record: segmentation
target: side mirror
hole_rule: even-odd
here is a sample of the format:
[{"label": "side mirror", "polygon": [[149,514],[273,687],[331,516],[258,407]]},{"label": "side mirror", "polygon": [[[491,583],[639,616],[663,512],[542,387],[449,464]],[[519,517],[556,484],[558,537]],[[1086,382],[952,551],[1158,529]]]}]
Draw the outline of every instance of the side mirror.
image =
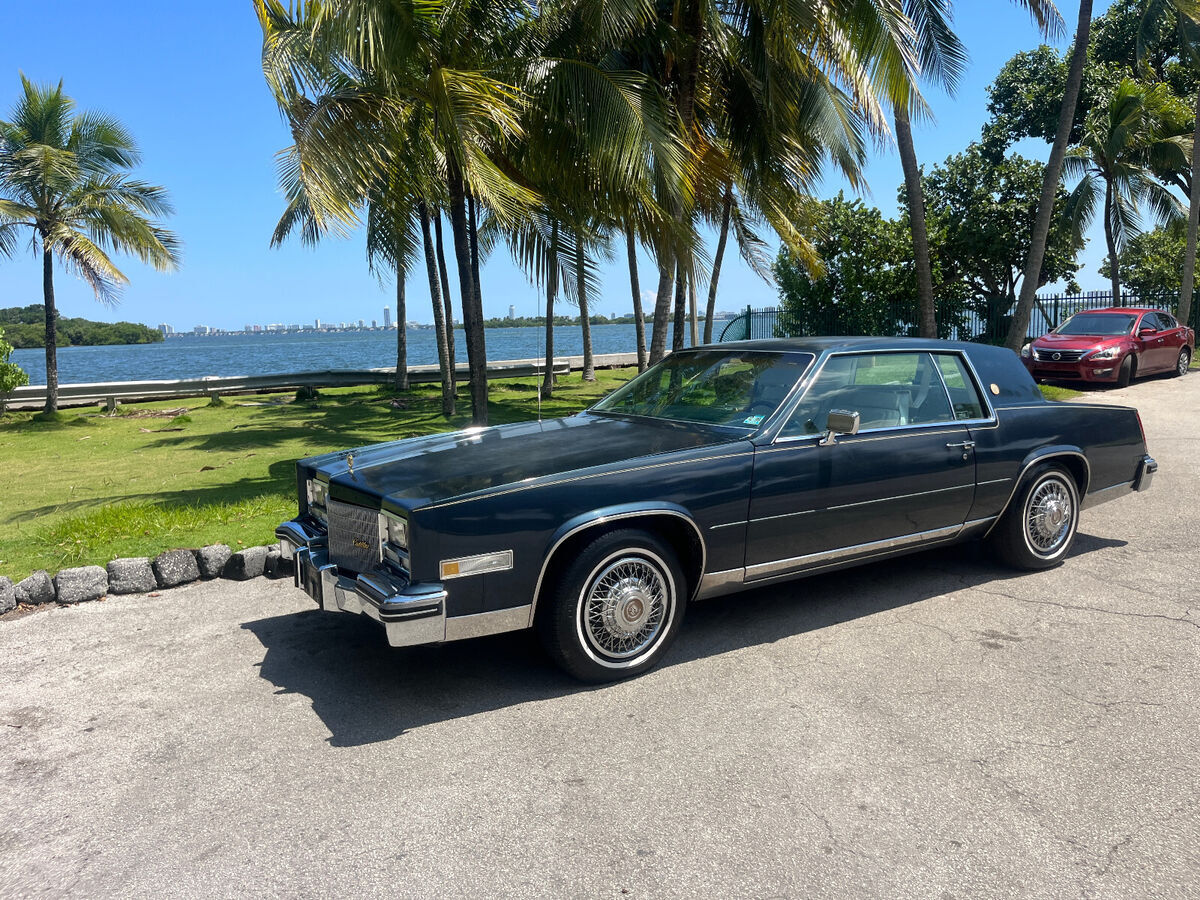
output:
[{"label": "side mirror", "polygon": [[830,410],[827,419],[827,430],[819,442],[819,446],[830,446],[836,443],[836,434],[854,435],[859,431],[860,423],[860,415],[858,411],[836,410]]},{"label": "side mirror", "polygon": [[1153,327],[1149,326],[1145,326],[1140,328],[1138,332],[1138,336],[1141,337],[1157,333],[1157,329]]}]

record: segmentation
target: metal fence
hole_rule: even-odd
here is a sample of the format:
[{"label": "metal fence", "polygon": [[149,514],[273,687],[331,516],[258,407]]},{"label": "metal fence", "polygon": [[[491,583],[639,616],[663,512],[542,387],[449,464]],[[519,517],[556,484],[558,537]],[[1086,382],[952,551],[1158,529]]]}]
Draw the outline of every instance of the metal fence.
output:
[{"label": "metal fence", "polygon": [[[773,307],[755,309],[750,307],[727,323],[718,338],[722,341],[802,336],[847,335],[888,336],[916,336],[918,332],[916,300],[909,304],[893,304],[880,308],[841,308],[836,305],[798,312]],[[943,338],[999,344],[1005,341],[1012,319],[1012,306],[981,305],[961,310],[947,321],[939,322]],[[1056,327],[1068,317],[1080,311],[1111,306],[1111,292],[1105,291],[1076,294],[1057,294],[1037,297],[1027,334],[1032,339]],[[1125,291],[1120,302],[1124,306],[1147,306],[1175,313],[1179,298],[1173,294],[1139,296]],[[1190,316],[1192,328],[1196,328],[1200,319],[1200,303],[1193,303]]]}]

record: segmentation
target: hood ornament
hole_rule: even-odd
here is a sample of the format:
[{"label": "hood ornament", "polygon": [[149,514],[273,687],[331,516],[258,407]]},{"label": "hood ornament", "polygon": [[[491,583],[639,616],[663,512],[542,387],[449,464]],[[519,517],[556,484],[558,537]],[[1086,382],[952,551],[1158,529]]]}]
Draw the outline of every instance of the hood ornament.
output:
[{"label": "hood ornament", "polygon": [[354,457],[352,452],[347,455],[347,462],[350,476],[354,474]]}]

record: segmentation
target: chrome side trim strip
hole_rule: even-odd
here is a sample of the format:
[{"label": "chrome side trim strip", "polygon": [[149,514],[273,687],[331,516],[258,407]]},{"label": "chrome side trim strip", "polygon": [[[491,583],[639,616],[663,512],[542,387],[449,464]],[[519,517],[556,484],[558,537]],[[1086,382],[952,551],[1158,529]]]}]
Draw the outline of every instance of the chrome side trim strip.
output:
[{"label": "chrome side trim strip", "polygon": [[532,626],[540,597],[541,588],[549,565],[559,547],[571,537],[587,529],[615,521],[631,518],[658,516],[672,516],[685,522],[693,529],[699,542],[701,550],[700,573],[702,582],[707,560],[707,546],[700,527],[693,519],[676,510],[662,509],[649,509],[616,514],[602,514],[573,528],[560,537],[548,550],[542,564],[535,586],[527,624]]},{"label": "chrome side trim strip", "polygon": [[709,598],[735,592],[744,586],[745,568],[738,568],[705,574],[694,599],[698,600]]},{"label": "chrome side trim strip", "polygon": [[834,560],[839,560],[864,554],[887,551],[896,548],[954,537],[961,531],[961,524],[948,527],[910,534],[791,558],[753,565],[746,567],[746,583],[778,573],[782,574],[782,570],[798,569],[808,565]]},{"label": "chrome side trim strip", "polygon": [[512,631],[522,630],[528,627],[531,619],[531,605],[526,605],[513,608],[470,615],[446,618],[445,627],[445,641],[452,641],[496,634]]},{"label": "chrome side trim strip", "polygon": [[827,510],[836,510],[904,499],[953,491],[959,491],[968,489],[974,490],[976,486],[974,482],[967,484],[907,494],[868,500],[828,507]]},{"label": "chrome side trim strip", "polygon": [[810,509],[757,518],[749,520],[750,524],[787,518],[808,515],[816,512],[825,511],[822,509]]},{"label": "chrome side trim strip", "polygon": [[1012,481],[1012,478],[1002,478],[998,479],[994,479],[986,481],[978,482],[976,486],[980,487],[988,485],[1002,483]]},{"label": "chrome side trim strip", "polygon": [[738,521],[730,522],[709,526],[709,531],[738,526],[743,526],[747,524],[747,520],[740,520]]}]

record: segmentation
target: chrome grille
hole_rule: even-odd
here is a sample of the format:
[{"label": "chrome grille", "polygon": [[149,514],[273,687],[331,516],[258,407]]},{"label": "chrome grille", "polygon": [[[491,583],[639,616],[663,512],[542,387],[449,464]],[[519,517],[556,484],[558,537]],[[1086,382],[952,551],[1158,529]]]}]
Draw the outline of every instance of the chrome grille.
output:
[{"label": "chrome grille", "polygon": [[1085,351],[1081,350],[1055,350],[1039,349],[1035,351],[1036,358],[1040,361],[1053,362],[1074,362],[1079,360]]},{"label": "chrome grille", "polygon": [[354,572],[365,572],[374,568],[381,562],[381,549],[378,511],[330,499],[327,506],[328,518],[328,549],[330,562]]}]

